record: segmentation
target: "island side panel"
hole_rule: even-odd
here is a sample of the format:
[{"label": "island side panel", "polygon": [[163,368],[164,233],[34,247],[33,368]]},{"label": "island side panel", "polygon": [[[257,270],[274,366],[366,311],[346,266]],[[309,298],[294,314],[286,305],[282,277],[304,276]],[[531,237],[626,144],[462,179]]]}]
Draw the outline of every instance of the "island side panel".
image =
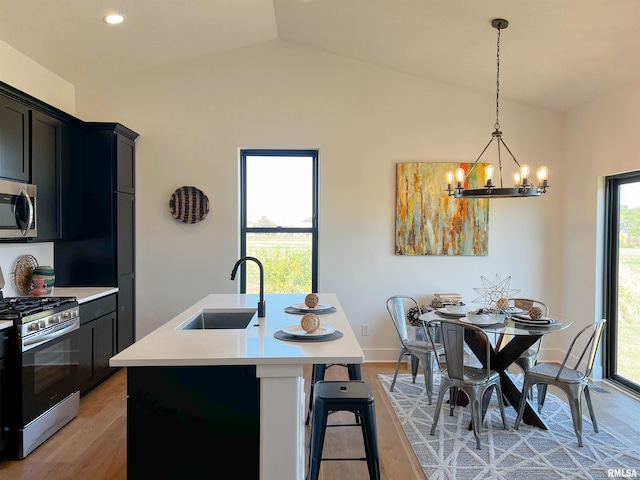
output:
[{"label": "island side panel", "polygon": [[275,479],[282,480],[302,480],[304,476],[305,461],[304,396],[303,365],[257,365],[257,374],[261,382],[261,456],[260,479],[265,480]]},{"label": "island side panel", "polygon": [[255,366],[196,366],[192,367],[128,367],[127,431],[127,475],[129,480],[154,478],[199,479],[258,479],[260,455],[260,385]]}]

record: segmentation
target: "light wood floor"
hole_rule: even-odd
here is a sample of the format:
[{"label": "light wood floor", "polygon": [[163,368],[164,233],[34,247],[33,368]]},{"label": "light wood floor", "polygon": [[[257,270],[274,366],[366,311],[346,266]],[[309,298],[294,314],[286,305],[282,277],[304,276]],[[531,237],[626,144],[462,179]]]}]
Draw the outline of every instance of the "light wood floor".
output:
[{"label": "light wood floor", "polygon": [[[126,479],[126,369],[122,369],[81,400],[80,415],[22,461],[0,461],[0,479],[5,480],[86,480]],[[393,373],[394,365],[389,363],[363,364],[362,372],[363,378],[372,388],[376,401],[377,429],[382,479],[426,479],[382,388],[376,376],[379,373]],[[600,387],[592,396],[599,425],[635,444],[640,434],[640,402],[600,383]],[[354,456],[365,456],[359,427],[337,427],[328,429],[324,453],[325,457]],[[321,479],[328,480],[368,478],[366,462],[322,462]],[[346,379],[346,368],[334,367],[328,370],[326,379]],[[330,416],[331,423],[353,423],[353,416],[346,412]],[[305,378],[310,378],[310,369],[305,369]]]}]

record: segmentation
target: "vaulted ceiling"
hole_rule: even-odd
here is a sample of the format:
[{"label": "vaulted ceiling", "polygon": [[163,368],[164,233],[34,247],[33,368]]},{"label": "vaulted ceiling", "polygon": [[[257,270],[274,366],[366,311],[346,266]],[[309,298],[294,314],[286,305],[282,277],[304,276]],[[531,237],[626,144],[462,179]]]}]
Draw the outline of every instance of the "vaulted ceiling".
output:
[{"label": "vaulted ceiling", "polygon": [[[496,30],[489,25],[493,18],[506,18],[511,24],[501,35],[501,96],[552,110],[565,111],[612,90],[640,81],[640,0],[206,0],[0,0],[0,39],[66,80],[78,85],[99,77],[126,75],[134,71],[231,50],[278,39],[464,88],[495,94],[496,56]],[[126,15],[126,22],[118,26],[108,26],[101,18],[113,10]]]}]

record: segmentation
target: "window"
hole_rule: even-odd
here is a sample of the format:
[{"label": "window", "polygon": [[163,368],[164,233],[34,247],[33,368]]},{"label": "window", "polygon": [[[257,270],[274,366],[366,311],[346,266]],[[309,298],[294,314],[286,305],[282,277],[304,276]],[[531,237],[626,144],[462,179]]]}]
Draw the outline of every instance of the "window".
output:
[{"label": "window", "polygon": [[640,349],[640,172],[606,178],[607,198],[606,277],[605,281],[606,291],[605,305],[607,322],[606,351],[606,377],[640,393],[640,364],[637,360],[637,353]]},{"label": "window", "polygon": [[[302,293],[317,292],[318,274],[318,150],[241,150],[241,256],[252,256],[260,260],[264,268],[265,293]],[[259,293],[259,268],[252,262],[242,264],[240,287],[241,293]]]}]

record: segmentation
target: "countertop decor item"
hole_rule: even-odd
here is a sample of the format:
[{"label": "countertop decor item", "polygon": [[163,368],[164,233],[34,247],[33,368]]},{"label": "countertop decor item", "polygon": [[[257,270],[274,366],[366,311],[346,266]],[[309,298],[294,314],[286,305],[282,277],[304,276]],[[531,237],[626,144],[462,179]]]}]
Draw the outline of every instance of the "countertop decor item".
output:
[{"label": "countertop decor item", "polygon": [[[446,178],[448,195],[457,198],[468,198],[523,197],[539,196],[547,191],[548,184],[548,170],[547,166],[541,166],[537,171],[538,186],[536,186],[529,180],[530,168],[528,164],[520,164],[502,138],[502,131],[500,131],[499,112],[500,49],[500,35],[502,30],[508,28],[509,22],[503,19],[493,19],[491,24],[497,31],[497,53],[496,57],[497,69],[496,92],[496,118],[491,138],[471,167],[465,164],[454,171],[447,171]],[[495,170],[492,164],[485,165],[485,186],[478,188],[468,188],[465,184],[485,152],[494,140],[496,140],[497,150],[499,185],[493,183]],[[501,145],[511,157],[519,170],[513,175],[514,187],[508,188],[503,187],[501,153]]]},{"label": "countertop decor item", "polygon": [[169,202],[169,209],[173,217],[178,221],[189,224],[197,223],[203,220],[209,212],[210,204],[209,200],[206,194],[194,186],[183,186],[175,190],[171,196]]},{"label": "countertop decor item", "polygon": [[41,296],[46,294],[47,293],[47,289],[45,285],[45,281],[44,278],[34,278],[36,277],[32,278],[32,279],[34,287],[30,290],[31,295],[37,296]]},{"label": "countertop decor item", "polygon": [[13,281],[16,292],[23,296],[29,295],[32,285],[32,278],[34,269],[38,266],[38,260],[32,255],[21,255],[16,261],[13,273]]},{"label": "countertop decor item", "polygon": [[55,274],[54,269],[50,266],[36,266],[33,270],[32,280],[38,279],[42,279],[44,282],[44,287],[46,290],[46,295],[51,293],[55,283]]}]

